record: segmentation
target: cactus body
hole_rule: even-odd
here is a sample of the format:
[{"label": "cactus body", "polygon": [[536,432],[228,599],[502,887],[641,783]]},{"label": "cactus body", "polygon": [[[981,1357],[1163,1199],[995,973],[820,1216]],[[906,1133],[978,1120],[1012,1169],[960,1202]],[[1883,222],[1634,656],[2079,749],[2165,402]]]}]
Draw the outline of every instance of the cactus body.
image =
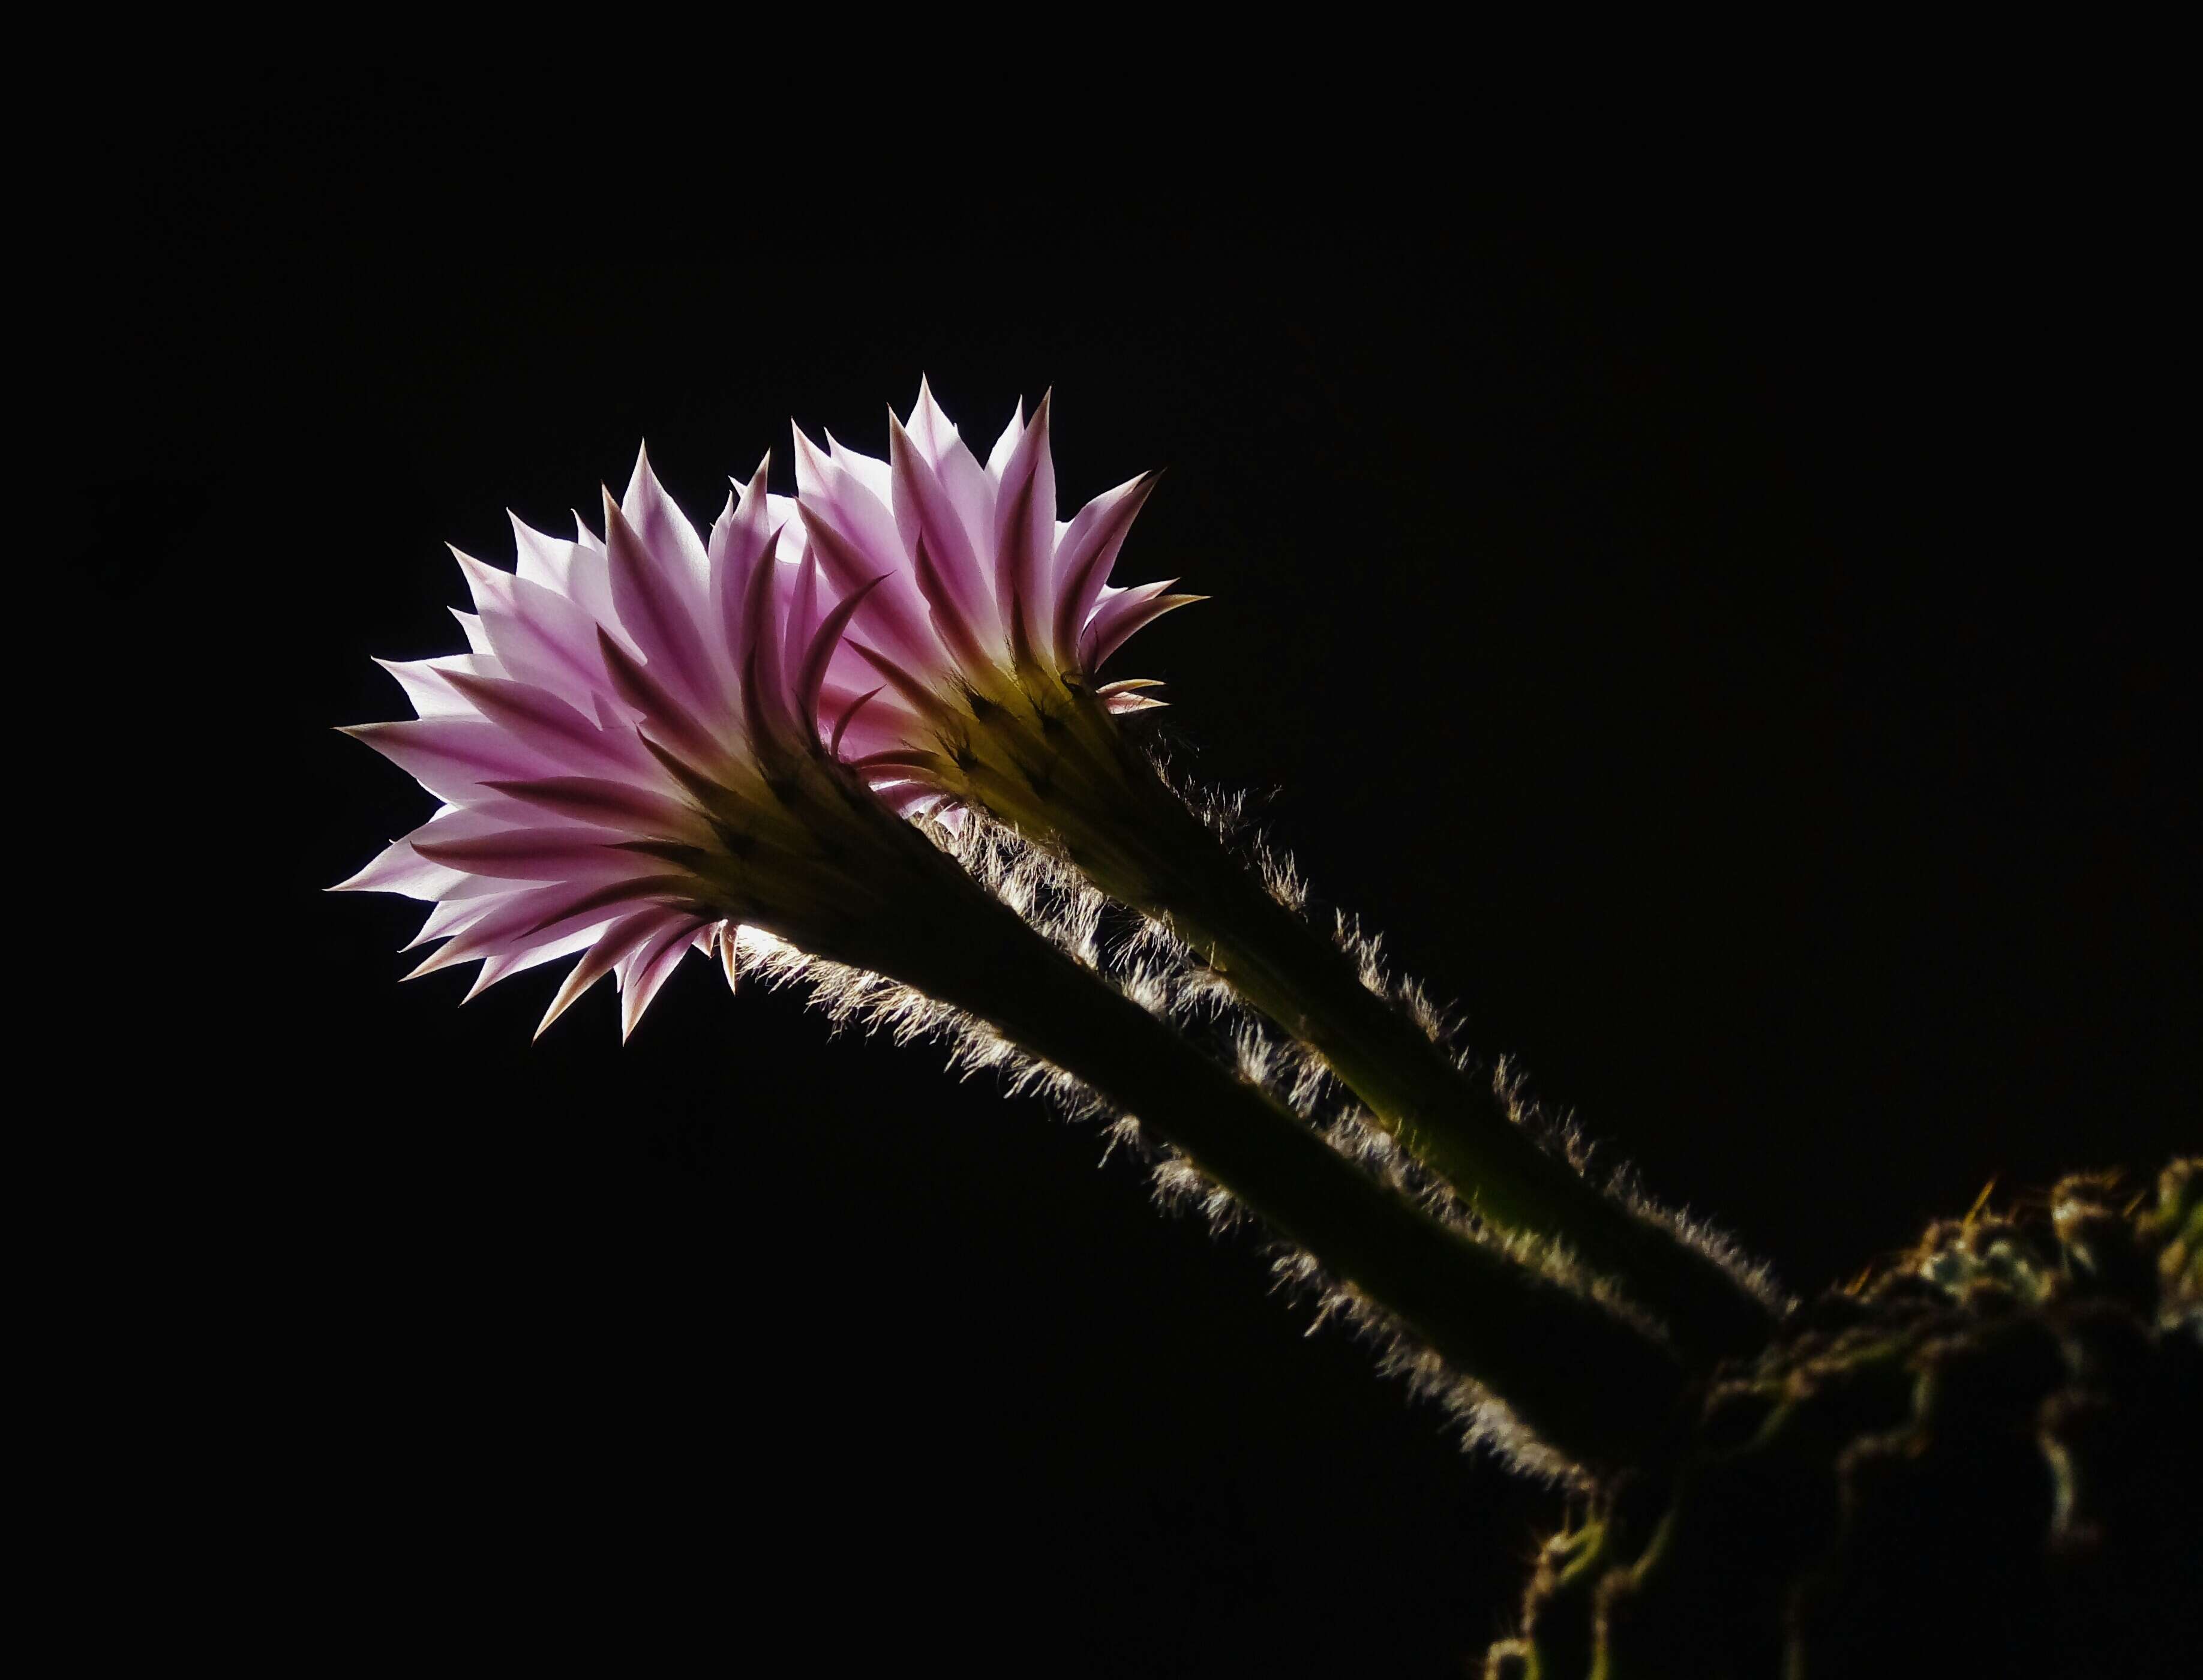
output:
[{"label": "cactus body", "polygon": [[1489,1680],[1639,1680],[1644,1676],[1819,1680],[1858,1676],[2140,1676],[2203,1672],[2203,1160],[2168,1167],[2152,1195],[2123,1198],[2109,1177],[2069,1177],[2041,1206],[1935,1223],[1897,1266],[1798,1310],[1764,1353],[1722,1366],[1704,1387],[1680,1440],[1603,1488],[1586,1515],[1545,1545],[1526,1601],[1522,1635],[1489,1653]]}]

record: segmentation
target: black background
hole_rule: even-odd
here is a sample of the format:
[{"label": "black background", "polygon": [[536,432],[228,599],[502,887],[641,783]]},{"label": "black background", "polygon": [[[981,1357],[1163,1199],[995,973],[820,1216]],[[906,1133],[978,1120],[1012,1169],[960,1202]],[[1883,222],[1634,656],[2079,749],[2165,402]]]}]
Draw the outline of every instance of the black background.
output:
[{"label": "black background", "polygon": [[92,1285],[103,1463],[127,1468],[92,1545],[175,1588],[157,1612],[244,1649],[579,1654],[650,1670],[678,1644],[737,1662],[797,1642],[827,1671],[947,1659],[972,1671],[1447,1673],[1500,1630],[1551,1499],[1470,1458],[1337,1332],[1307,1338],[1251,1251],[1150,1208],[1136,1164],[925,1050],[830,1038],[791,997],[727,994],[696,961],[623,1050],[606,987],[535,1045],[540,971],[458,1009],[460,974],[399,985],[416,908],[320,892],[427,813],[426,796],[330,726],[404,713],[369,660],[452,650],[460,583],[442,542],[510,564],[505,506],[546,527],[626,475],[638,439],[695,518],[770,447],[784,489],[788,417],[876,452],[921,375],[983,447],[1017,400],[1053,386],[1064,495],[1167,468],[1119,569],[1213,596],[1138,637],[1116,669],[1170,682],[1169,730],[1206,777],[1263,794],[1265,826],[1469,1022],[1671,1197],[1715,1214],[1801,1290],[1855,1269],[1998,1175],[2037,1187],[2072,1165],[2153,1166],[2196,1133],[2194,749],[2177,725],[2194,654],[2173,592],[2194,539],[2167,511],[2182,396],[2173,226],[2147,111],[1926,98],[1900,133],[1875,100],[1755,109],[1530,108],[1485,130],[1420,91],[1349,119],[1317,94],[1202,127],[1184,88],[1080,87],[1047,108],[905,101],[698,55],[604,100],[590,75],[111,81],[70,144],[44,269],[62,282],[65,578],[104,674],[62,696],[105,752],[87,779],[112,964],[77,994],[86,1099],[68,1116],[81,1200],[61,1269]]}]

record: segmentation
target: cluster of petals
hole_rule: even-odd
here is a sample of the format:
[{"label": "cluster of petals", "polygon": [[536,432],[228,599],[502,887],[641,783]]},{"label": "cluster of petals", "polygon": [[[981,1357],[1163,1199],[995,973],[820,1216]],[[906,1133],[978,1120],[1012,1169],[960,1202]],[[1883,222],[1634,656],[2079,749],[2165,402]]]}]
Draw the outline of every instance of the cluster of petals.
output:
[{"label": "cluster of petals", "polygon": [[[966,688],[984,691],[1024,671],[1088,680],[1133,632],[1192,597],[1171,594],[1168,581],[1119,589],[1107,580],[1156,475],[1145,473],[1099,495],[1060,522],[1049,437],[1051,399],[1044,398],[1028,422],[1019,408],[982,463],[923,385],[907,425],[889,416],[887,460],[844,447],[828,433],[824,448],[796,432],[797,506],[808,551],[841,592],[878,583],[854,614],[845,640],[856,657],[829,673],[829,699],[855,710],[848,729],[854,759],[930,743],[928,697]],[[1115,696],[1119,710],[1142,706],[1131,685]]]},{"label": "cluster of petals", "polygon": [[1046,402],[1013,418],[983,464],[923,389],[907,425],[891,421],[888,461],[796,435],[797,498],[768,494],[764,465],[733,494],[707,535],[699,535],[641,458],[623,497],[605,496],[602,539],[579,519],[571,541],[514,523],[517,566],[511,572],[458,554],[475,610],[458,612],[469,651],[414,662],[386,662],[417,716],[348,731],[400,766],[441,802],[428,823],[394,842],[342,888],[401,893],[434,904],[414,945],[441,943],[415,973],[480,960],[473,993],[512,973],[570,955],[580,957],[543,1018],[546,1026],[607,973],[620,988],[623,1032],[631,1029],[690,949],[721,955],[731,979],[741,904],[697,858],[725,855],[729,808],[770,808],[773,766],[791,754],[825,753],[846,761],[902,809],[931,800],[895,762],[930,744],[928,699],[1037,669],[1085,680],[1137,628],[1181,600],[1161,583],[1116,589],[1106,580],[1153,477],[1123,483],[1059,522]]}]

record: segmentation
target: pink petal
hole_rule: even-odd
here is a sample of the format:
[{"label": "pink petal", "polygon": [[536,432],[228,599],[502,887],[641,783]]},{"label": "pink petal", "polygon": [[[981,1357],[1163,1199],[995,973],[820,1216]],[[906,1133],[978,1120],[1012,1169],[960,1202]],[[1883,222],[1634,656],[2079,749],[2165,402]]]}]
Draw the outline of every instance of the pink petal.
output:
[{"label": "pink petal", "polygon": [[1002,628],[989,586],[964,523],[934,470],[890,415],[890,464],[894,472],[895,515],[906,551],[912,555],[917,583],[932,611],[934,623],[953,649],[963,655],[963,643],[991,648],[1001,643]]},{"label": "pink petal", "polygon": [[943,663],[942,648],[933,629],[926,603],[913,578],[907,559],[898,551],[883,565],[807,506],[800,512],[812,546],[837,592],[846,597],[879,577],[885,579],[854,621],[855,630],[901,664],[913,670],[932,671]]},{"label": "pink petal", "polygon": [[374,660],[397,681],[418,717],[466,715],[475,708],[446,678],[453,672],[495,677],[504,674],[496,660],[471,654],[414,661]]},{"label": "pink petal", "polygon": [[924,744],[935,738],[934,732],[899,695],[883,684],[843,705],[827,696],[822,699],[822,715],[836,715],[837,737],[831,748],[835,755],[847,760],[903,747]]},{"label": "pink petal", "polygon": [[671,837],[686,835],[695,826],[696,813],[674,799],[624,782],[610,779],[563,776],[482,784],[487,788],[576,821],[639,837]]},{"label": "pink petal", "polygon": [[818,704],[833,654],[842,646],[842,637],[853,617],[863,606],[868,595],[885,579],[876,579],[839,603],[817,628],[808,648],[803,651],[794,684],[794,697],[797,715],[805,731],[814,737],[818,731]]},{"label": "pink petal", "polygon": [[623,960],[676,920],[686,920],[680,913],[653,906],[627,915],[599,933],[552,998],[534,1035],[537,1038],[595,983]]},{"label": "pink petal", "polygon": [[546,828],[509,830],[495,835],[449,840],[422,838],[413,841],[413,850],[432,862],[477,875],[505,879],[550,881],[578,880],[588,875],[600,879],[645,872],[655,866],[630,854],[610,849],[604,831],[593,828]]},{"label": "pink petal", "polygon": [[886,460],[844,446],[830,431],[826,433],[829,458],[837,470],[869,494],[874,504],[883,511],[891,506],[892,472]]},{"label": "pink petal", "polygon": [[960,439],[958,430],[937,404],[930,389],[930,380],[922,375],[920,389],[912,406],[907,423],[909,436],[930,464],[937,464],[948,449]]},{"label": "pink petal", "polygon": [[883,684],[874,688],[836,707],[836,718],[829,746],[829,755],[839,759],[842,755],[844,738],[853,724],[870,702],[882,692]]},{"label": "pink petal", "polygon": [[708,550],[711,584],[712,618],[729,671],[738,674],[743,656],[744,617],[752,571],[781,526],[771,511],[766,485],[770,454],[759,465],[747,486],[739,488],[714,525]]},{"label": "pink petal", "polygon": [[393,842],[363,868],[326,890],[392,892],[419,900],[439,901],[464,881],[463,873],[419,856],[406,838]]},{"label": "pink petal", "polygon": [[494,814],[470,807],[445,807],[428,821],[393,843],[365,869],[332,890],[373,890],[395,892],[418,898],[473,898],[514,890],[509,882],[484,880],[444,860],[433,861],[416,849],[422,843],[470,842],[511,832],[515,825]]},{"label": "pink petal", "polygon": [[534,529],[508,508],[508,518],[514,532],[517,576],[570,598],[569,582],[570,557],[576,545]]},{"label": "pink petal", "polygon": [[516,954],[531,950],[586,928],[606,925],[647,900],[668,907],[689,902],[696,884],[685,875],[660,874],[605,882],[559,882],[520,892],[496,901],[491,911],[468,923],[444,947],[415,968],[409,979],[481,956]]},{"label": "pink petal", "polygon": [[1055,532],[1055,480],[1048,435],[1051,397],[1044,395],[1030,423],[1004,464],[996,509],[996,585],[998,607],[1020,654],[1046,647],[1052,607],[1048,589],[1053,579]]},{"label": "pink petal", "polygon": [[979,574],[983,578],[993,571],[995,497],[993,481],[930,393],[930,384],[924,379],[909,421],[920,452],[934,472],[972,544]]},{"label": "pink petal", "polygon": [[407,978],[417,978],[470,960],[493,954],[515,954],[545,942],[545,936],[572,931],[556,925],[571,914],[591,914],[599,921],[611,919],[604,909],[584,903],[586,893],[561,883],[517,892],[491,902],[489,908],[455,933],[444,945],[417,966]]},{"label": "pink petal", "polygon": [[745,613],[747,635],[740,675],[743,715],[753,740],[790,740],[794,729],[794,713],[790,705],[782,655],[780,568],[770,547],[753,572]]},{"label": "pink petal", "polygon": [[645,762],[633,732],[625,729],[606,730],[549,691],[513,680],[453,673],[447,678],[452,687],[473,703],[478,712],[549,758],[570,763],[577,760],[617,772],[634,772]]},{"label": "pink petal", "polygon": [[600,545],[594,547],[558,538],[535,529],[514,515],[509,515],[514,529],[517,576],[570,600],[594,621],[611,621],[616,618]]},{"label": "pink petal", "polygon": [[1057,577],[1053,639],[1057,658],[1067,665],[1077,665],[1083,634],[1133,520],[1160,475],[1150,471],[1092,500],[1072,518],[1058,543],[1055,556]]},{"label": "pink petal", "polygon": [[594,650],[596,622],[574,603],[552,590],[486,565],[453,549],[479,610],[481,630],[504,674],[539,685],[581,705],[605,687],[605,674]]},{"label": "pink petal", "polygon": [[679,569],[692,594],[700,593],[708,582],[709,570],[706,552],[692,525],[664,489],[648,463],[646,445],[641,450],[621,506],[623,516],[663,566]]},{"label": "pink petal", "polygon": [[621,625],[627,630],[659,684],[698,715],[716,712],[725,688],[700,635],[702,580],[688,577],[685,559],[652,547],[606,495],[607,553],[612,595]]},{"label": "pink petal", "polygon": [[343,730],[397,764],[442,800],[459,803],[469,791],[489,779],[524,779],[552,772],[558,767],[554,760],[533,749],[493,721],[475,717],[440,717],[356,726]]},{"label": "pink petal", "polygon": [[627,958],[620,968],[623,1043],[629,1038],[654,997],[688,951],[688,940],[701,922],[693,917],[676,921]]},{"label": "pink petal", "polygon": [[[587,885],[588,889],[570,902],[558,898],[547,899],[536,923],[523,935],[529,944],[590,923],[609,920],[605,911],[649,900],[674,905],[692,903],[699,884],[687,874],[668,873]],[[572,885],[564,884],[544,890],[563,895],[576,890]]]},{"label": "pink petal", "polygon": [[799,511],[807,508],[831,525],[877,571],[903,563],[904,544],[892,512],[892,475],[883,464],[853,451],[845,450],[828,435],[830,453],[822,453],[799,429],[794,432]]},{"label": "pink petal", "polygon": [[[782,647],[783,669],[790,672],[801,672],[821,618],[817,559],[806,547],[803,559],[794,569],[792,589],[787,594],[788,605]],[[803,691],[800,685],[794,692],[799,700]]]},{"label": "pink petal", "polygon": [[1140,628],[1176,608],[1206,599],[1197,595],[1166,595],[1169,581],[1142,585],[1114,594],[1096,612],[1087,628],[1082,644],[1082,668],[1090,672],[1096,671],[1121,644]]},{"label": "pink petal", "polygon": [[446,899],[434,905],[413,938],[400,949],[409,951],[434,942],[447,939],[482,920],[506,900],[493,896],[470,899]]},{"label": "pink petal", "polygon": [[966,671],[980,671],[992,662],[988,647],[982,640],[983,632],[955,604],[956,589],[937,563],[924,534],[915,539],[913,561],[918,587],[929,603],[930,618],[936,636]]},{"label": "pink petal", "polygon": [[895,696],[913,714],[933,723],[954,727],[957,719],[944,701],[929,689],[920,679],[864,643],[852,641],[847,644],[868,662],[879,675],[884,677]]},{"label": "pink petal", "polygon": [[1025,416],[1021,397],[1013,415],[999,437],[989,455],[986,465],[989,476],[998,485],[1001,482],[1005,468],[1025,429]]},{"label": "pink petal", "polygon": [[494,650],[478,614],[452,609],[452,617],[460,625],[472,654],[486,657],[494,657]]},{"label": "pink petal", "polygon": [[522,952],[485,958],[462,1002],[470,1002],[486,989],[512,975],[587,949],[598,936],[595,929],[586,929],[564,938]]},{"label": "pink petal", "polygon": [[688,758],[700,769],[709,769],[726,757],[726,748],[682,701],[660,686],[655,677],[630,656],[606,631],[599,630],[600,652],[618,695],[641,712],[648,731],[660,744]]}]

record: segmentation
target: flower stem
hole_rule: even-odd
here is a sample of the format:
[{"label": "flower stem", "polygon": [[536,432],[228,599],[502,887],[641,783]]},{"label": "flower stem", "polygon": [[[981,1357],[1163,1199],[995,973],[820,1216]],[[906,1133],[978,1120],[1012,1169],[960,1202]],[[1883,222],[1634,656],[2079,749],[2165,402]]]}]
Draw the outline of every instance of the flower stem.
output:
[{"label": "flower stem", "polygon": [[[1774,1328],[1770,1310],[1705,1253],[1597,1190],[1516,1126],[1490,1084],[1466,1074],[1416,1022],[1363,984],[1354,961],[1296,912],[1279,902],[1168,789],[1092,695],[1074,689],[1029,701],[1025,717],[1000,707],[983,713],[966,772],[971,800],[1024,831],[1051,839],[1102,890],[1166,922],[1254,1008],[1314,1050],[1403,1148],[1447,1182],[1493,1227],[1557,1239],[1665,1322],[1678,1347],[1698,1364],[1758,1348]],[[1048,748],[1043,772],[1035,774],[1036,744]]]},{"label": "flower stem", "polygon": [[1079,1079],[1190,1157],[1197,1168],[1360,1293],[1390,1311],[1450,1365],[1495,1393],[1546,1443],[1586,1467],[1612,1467],[1633,1461],[1660,1431],[1686,1375],[1669,1351],[1588,1298],[1440,1223],[1403,1196],[1370,1178],[1262,1091],[1238,1080],[1096,975],[1073,962],[997,902],[960,908],[954,929],[938,928],[895,964],[900,977],[989,1023],[1025,1050]]},{"label": "flower stem", "polygon": [[1373,1179],[1265,1092],[1243,1081],[1036,931],[915,827],[896,816],[839,766],[821,754],[777,763],[771,794],[807,832],[828,840],[854,886],[844,906],[806,904],[779,927],[769,906],[741,912],[749,925],[782,936],[814,955],[896,979],[988,1024],[1022,1050],[1076,1078],[1168,1145],[1362,1298],[1385,1310],[1453,1369],[1490,1389],[1550,1446],[1588,1469],[1627,1464],[1664,1434],[1689,1375],[1668,1346],[1596,1300],[1437,1220],[1406,1196]]}]

